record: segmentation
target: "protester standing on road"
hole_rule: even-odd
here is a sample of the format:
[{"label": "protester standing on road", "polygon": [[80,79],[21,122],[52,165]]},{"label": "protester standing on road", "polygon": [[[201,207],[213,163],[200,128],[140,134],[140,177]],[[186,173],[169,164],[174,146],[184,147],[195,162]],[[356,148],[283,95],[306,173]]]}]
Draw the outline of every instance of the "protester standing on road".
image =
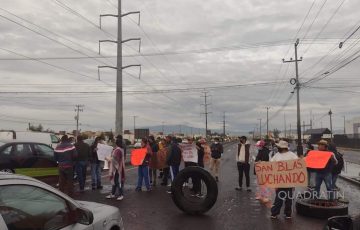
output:
[{"label": "protester standing on road", "polygon": [[94,142],[91,146],[91,174],[92,186],[92,190],[98,189],[102,189],[103,187],[101,184],[101,174],[100,161],[98,160],[97,149],[97,144],[101,142],[101,138],[100,137],[96,137]]},{"label": "protester standing on road", "polygon": [[238,180],[239,186],[235,188],[236,190],[241,191],[242,189],[243,179],[244,173],[245,175],[247,191],[251,191],[250,184],[250,144],[247,140],[246,136],[242,136],[239,138],[240,142],[238,145],[238,150],[236,156],[237,166],[239,175],[239,179]]},{"label": "protester standing on road", "polygon": [[332,174],[332,186],[333,190],[337,190],[340,189],[336,186],[336,182],[338,177],[342,170],[344,166],[344,162],[343,155],[339,152],[338,152],[336,147],[335,144],[331,143],[328,148],[329,151],[333,152],[338,163],[333,167]]},{"label": "protester standing on road", "polygon": [[156,186],[157,172],[157,154],[159,150],[159,147],[155,140],[154,136],[149,136],[149,144],[152,150],[152,153],[150,161],[149,168],[150,183],[152,186]]},{"label": "protester standing on road", "polygon": [[[255,162],[268,162],[270,157],[270,151],[266,146],[266,145],[265,141],[261,140],[256,143],[256,147],[258,148],[258,153],[255,159]],[[270,189],[263,185],[259,185],[257,188],[256,196],[255,199],[259,200],[265,203],[269,202],[270,200]],[[254,169],[254,175],[255,173],[255,167]]]},{"label": "protester standing on road", "polygon": [[200,139],[196,144],[197,148],[198,158],[198,166],[204,168],[204,160],[205,150],[203,146],[202,145],[206,143],[205,139]]},{"label": "protester standing on road", "polygon": [[[331,157],[328,161],[324,169],[315,169],[316,174],[315,179],[315,198],[320,198],[320,190],[322,182],[324,181],[328,194],[328,198],[332,201],[335,197],[334,198],[334,193],[332,185],[332,171],[335,165],[339,164],[338,163],[338,162],[333,151]],[[325,140],[320,140],[318,143],[318,150],[321,151],[325,151],[329,152],[328,147],[328,142]]]},{"label": "protester standing on road", "polygon": [[78,154],[76,160],[76,169],[78,181],[79,182],[80,192],[84,192],[85,183],[86,179],[86,175],[87,165],[88,161],[91,156],[91,149],[89,145],[83,142],[83,137],[78,135],[77,139],[77,143],[75,145],[76,150]]},{"label": "protester standing on road", "polygon": [[115,142],[115,146],[116,148],[116,143],[118,143],[118,140],[121,145],[120,147],[123,149],[124,157],[125,160],[126,158],[126,154],[127,148],[125,140],[124,140],[122,135],[117,135],[116,138]]},{"label": "protester standing on road", "polygon": [[106,196],[107,199],[111,199],[116,197],[117,189],[118,191],[118,195],[117,200],[123,200],[123,187],[125,179],[125,166],[124,151],[122,147],[123,145],[123,141],[118,138],[117,137],[116,143],[115,141],[116,146],[111,155],[110,159],[104,159],[109,161],[109,165],[110,167],[109,172],[110,180],[112,184],[112,190],[110,195]]},{"label": "protester standing on road", "polygon": [[[197,162],[185,161],[184,160],[184,165],[185,167],[194,166],[198,166],[198,163]],[[188,143],[186,144],[190,145],[193,145],[193,141],[194,142],[193,138],[189,138],[191,137],[187,138]],[[198,153],[197,148],[196,151],[194,154],[197,154]],[[196,145],[196,144],[194,145],[195,147]],[[198,159],[197,160],[198,162]]]},{"label": "protester standing on road", "polygon": [[[168,167],[163,168],[163,176],[162,180],[163,178],[161,185],[163,186],[167,186],[168,184],[168,180],[170,176],[170,165],[168,165]],[[170,154],[171,144],[171,140],[172,140],[171,136],[166,136],[165,143],[165,148],[167,148],[167,158],[168,158]],[[176,138],[175,139],[176,141]]]},{"label": "protester standing on road", "polygon": [[73,195],[73,171],[74,161],[77,156],[77,152],[75,146],[74,146],[70,143],[67,135],[63,135],[65,136],[62,136],[60,144],[58,144],[54,151],[54,155],[55,161],[59,162],[58,163],[59,173],[59,190],[68,195],[72,197]]},{"label": "protester standing on road", "polygon": [[217,182],[219,181],[219,173],[220,167],[221,157],[223,153],[223,147],[221,143],[219,143],[219,138],[215,138],[213,143],[210,148],[211,148],[211,155],[210,168]]},{"label": "protester standing on road", "polygon": [[142,148],[146,148],[146,152],[147,151],[144,159],[142,165],[138,166],[138,181],[137,186],[135,190],[138,191],[142,191],[142,187],[143,181],[144,181],[146,188],[148,192],[151,191],[151,188],[149,180],[149,164],[152,153],[152,151],[148,141],[146,138],[142,138],[141,145]]},{"label": "protester standing on road", "polygon": [[[280,213],[284,201],[285,199],[285,207],[284,212],[286,220],[287,219],[291,219],[292,212],[293,190],[295,188],[278,188],[277,187],[276,192],[275,200],[271,209],[271,218],[275,220]],[[289,146],[288,142],[282,140],[276,144],[279,152],[274,155],[275,156],[270,159],[271,162],[280,161],[294,160],[298,159],[298,156],[294,153],[290,151],[289,150]]]},{"label": "protester standing on road", "polygon": [[[167,166],[168,164],[170,168],[171,182],[173,182],[174,178],[177,176],[181,162],[181,150],[178,144],[176,137],[173,137],[169,152],[169,155],[167,159]],[[168,192],[169,193],[171,193],[170,189]],[[164,176],[166,176],[165,173]]]}]

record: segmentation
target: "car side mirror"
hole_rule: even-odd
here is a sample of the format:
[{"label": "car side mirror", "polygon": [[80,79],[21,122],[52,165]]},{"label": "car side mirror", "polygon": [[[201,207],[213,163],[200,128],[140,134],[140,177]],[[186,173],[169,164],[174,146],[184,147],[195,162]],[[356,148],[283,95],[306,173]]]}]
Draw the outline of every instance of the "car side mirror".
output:
[{"label": "car side mirror", "polygon": [[326,226],[328,227],[326,228],[330,230],[335,229],[348,230],[352,230],[352,220],[350,216],[337,216],[329,218]]},{"label": "car side mirror", "polygon": [[86,225],[90,225],[92,224],[94,219],[93,214],[92,212],[86,209],[82,208],[77,208],[76,211],[76,222],[80,224]]}]

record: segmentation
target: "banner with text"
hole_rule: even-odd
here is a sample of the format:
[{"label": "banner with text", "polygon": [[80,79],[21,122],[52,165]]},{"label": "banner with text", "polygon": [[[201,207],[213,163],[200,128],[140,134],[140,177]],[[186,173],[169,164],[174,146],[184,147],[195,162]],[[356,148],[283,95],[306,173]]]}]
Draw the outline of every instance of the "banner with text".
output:
[{"label": "banner with text", "polygon": [[302,159],[298,159],[296,160],[283,161],[271,162],[261,162],[255,163],[255,172],[257,177],[257,181],[259,185],[263,185],[270,188],[281,188],[302,187],[306,187],[308,184],[306,162]]},{"label": "banner with text", "polygon": [[198,157],[196,145],[195,143],[191,144],[181,144],[180,146],[182,150],[182,157],[184,162],[191,162],[198,163]]}]

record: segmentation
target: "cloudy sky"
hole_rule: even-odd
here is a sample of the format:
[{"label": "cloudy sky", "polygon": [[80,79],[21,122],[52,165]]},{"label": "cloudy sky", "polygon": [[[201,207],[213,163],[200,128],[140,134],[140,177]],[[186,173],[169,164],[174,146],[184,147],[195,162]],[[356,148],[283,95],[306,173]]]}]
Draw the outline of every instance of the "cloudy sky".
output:
[{"label": "cloudy sky", "polygon": [[[296,95],[292,96],[293,87],[288,81],[295,76],[295,63],[283,64],[282,59],[294,58],[294,47],[295,37],[300,39],[298,55],[304,58],[299,64],[300,83],[305,83],[301,90],[302,119],[308,124],[312,113],[315,127],[329,127],[329,116],[325,115],[331,107],[334,114],[334,129],[343,129],[343,116],[349,119],[358,116],[360,78],[359,73],[359,60],[350,61],[359,55],[360,30],[347,39],[360,25],[359,16],[360,2],[355,0],[245,0],[241,1],[235,0],[123,0],[122,12],[141,10],[141,25],[137,26],[137,16],[123,17],[123,39],[141,37],[141,55],[137,52],[138,42],[130,42],[123,45],[123,65],[142,64],[141,80],[137,78],[140,71],[136,68],[128,68],[123,74],[124,94],[124,129],[132,129],[135,114],[137,126],[172,125],[183,125],[204,128],[205,123],[202,88],[208,90],[209,116],[209,129],[221,129],[222,115],[226,111],[227,129],[231,132],[247,132],[256,128],[261,117],[264,126],[266,118],[266,107],[269,107],[269,128],[284,130],[284,114],[288,128],[296,125]],[[115,127],[115,93],[116,71],[112,69],[101,69],[99,82],[97,67],[103,65],[116,66],[116,45],[112,43],[102,43],[101,57],[98,53],[98,40],[117,39],[117,18],[103,18],[102,31],[98,27],[100,14],[117,13],[117,0],[3,0],[0,9],[0,106],[0,129],[26,130],[28,121],[55,130],[71,130],[75,129],[74,106],[78,104],[84,105],[80,120],[82,130],[109,130]],[[339,50],[338,43],[345,40],[343,47]],[[155,90],[165,90],[160,93]]]}]

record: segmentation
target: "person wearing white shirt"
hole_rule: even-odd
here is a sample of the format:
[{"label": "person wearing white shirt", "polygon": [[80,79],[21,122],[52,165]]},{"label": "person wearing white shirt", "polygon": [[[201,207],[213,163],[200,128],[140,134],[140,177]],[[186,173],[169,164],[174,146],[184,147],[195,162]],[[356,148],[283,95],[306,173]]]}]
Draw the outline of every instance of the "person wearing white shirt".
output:
[{"label": "person wearing white shirt", "polygon": [[[280,213],[284,201],[285,199],[285,207],[284,212],[286,220],[287,219],[291,219],[292,210],[293,192],[293,188],[277,188],[276,191],[276,195],[274,203],[271,209],[271,218],[273,219],[277,219],[277,217]],[[280,161],[296,160],[299,157],[294,153],[290,151],[289,152],[289,147],[288,142],[284,141],[278,141],[280,142],[275,145],[278,147],[279,152],[274,155],[270,160],[271,162]]]}]

